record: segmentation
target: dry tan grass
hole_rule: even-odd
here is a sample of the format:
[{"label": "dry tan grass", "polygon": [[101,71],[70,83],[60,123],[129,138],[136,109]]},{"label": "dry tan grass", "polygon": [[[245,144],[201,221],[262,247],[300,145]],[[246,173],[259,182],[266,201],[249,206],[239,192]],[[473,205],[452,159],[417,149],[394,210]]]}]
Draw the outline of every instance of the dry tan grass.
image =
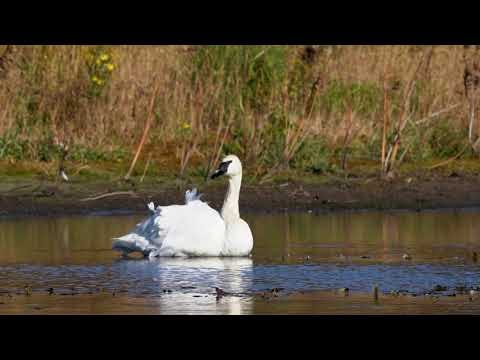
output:
[{"label": "dry tan grass", "polygon": [[[192,163],[212,163],[217,160],[223,144],[231,141],[234,131],[241,129],[244,137],[243,155],[250,163],[261,167],[265,154],[265,145],[260,140],[268,128],[271,112],[279,106],[287,115],[291,126],[286,127],[282,162],[288,165],[305,138],[309,136],[318,136],[333,147],[345,148],[350,144],[374,137],[381,138],[385,116],[382,95],[376,111],[359,113],[348,103],[346,112],[331,112],[321,105],[321,99],[332,81],[339,80],[349,84],[372,84],[382,91],[385,83],[388,88],[390,130],[401,127],[405,121],[416,122],[430,117],[434,113],[461,103],[443,114],[458,129],[468,126],[468,110],[463,87],[462,46],[435,46],[429,58],[424,58],[429,46],[350,46],[330,47],[321,53],[309,67],[307,79],[319,80],[314,91],[310,80],[303,84],[306,96],[296,99],[290,98],[286,89],[289,77],[285,76],[285,89],[280,86],[270,91],[262,111],[253,108],[247,103],[238,105],[242,120],[235,121],[239,115],[226,105],[225,88],[207,70],[196,81],[192,81],[190,59],[196,47],[186,46],[106,46],[104,51],[111,54],[115,68],[102,95],[96,98],[89,98],[85,95],[92,83],[85,63],[90,46],[13,46],[13,51],[8,56],[4,78],[0,80],[0,136],[19,127],[18,138],[27,138],[33,142],[45,136],[45,129],[61,142],[109,150],[120,147],[133,153],[140,139],[148,113],[149,103],[156,84],[160,84],[155,114],[143,158],[153,153],[154,158],[173,157],[180,174]],[[408,85],[412,78],[423,87],[415,112],[403,115],[391,105],[394,97],[413,100]],[[220,74],[238,94],[242,91],[241,73],[228,73],[224,68]],[[303,47],[291,46],[287,72],[292,71]],[[421,126],[435,126],[436,116]],[[418,70],[419,62],[423,57],[424,65]],[[5,50],[4,45],[0,50],[0,57]]]}]

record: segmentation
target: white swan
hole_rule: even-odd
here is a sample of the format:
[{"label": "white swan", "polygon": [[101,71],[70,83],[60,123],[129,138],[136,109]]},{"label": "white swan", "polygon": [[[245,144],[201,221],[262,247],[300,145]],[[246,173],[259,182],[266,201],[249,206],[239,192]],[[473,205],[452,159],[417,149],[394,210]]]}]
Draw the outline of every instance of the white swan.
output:
[{"label": "white swan", "polygon": [[113,248],[126,254],[133,252],[140,252],[149,257],[164,256],[249,256],[253,246],[253,236],[247,223],[240,218],[238,205],[242,176],[242,164],[236,155],[229,155],[224,158],[216,171],[211,177],[212,179],[225,174],[229,179],[229,185],[222,209],[220,214],[206,203],[201,201],[196,189],[185,193],[185,205],[159,206],[155,208],[153,203],[148,204],[149,209],[153,212],[152,216],[136,226],[130,234],[114,239]]}]

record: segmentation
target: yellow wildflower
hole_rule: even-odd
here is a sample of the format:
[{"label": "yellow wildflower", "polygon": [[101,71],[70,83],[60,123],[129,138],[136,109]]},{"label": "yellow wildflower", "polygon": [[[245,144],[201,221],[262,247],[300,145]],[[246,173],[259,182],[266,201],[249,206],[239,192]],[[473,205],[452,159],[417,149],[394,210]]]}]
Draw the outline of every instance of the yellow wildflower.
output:
[{"label": "yellow wildflower", "polygon": [[93,77],[92,75],[92,82],[97,83],[99,81],[98,77],[94,75]]},{"label": "yellow wildflower", "polygon": [[114,65],[113,63],[109,63],[107,64],[106,65],[106,69],[110,72],[112,72],[113,71],[115,66]]},{"label": "yellow wildflower", "polygon": [[189,124],[186,122],[185,121],[182,125],[182,129],[186,130],[191,128],[190,124]]},{"label": "yellow wildflower", "polygon": [[101,63],[100,59],[97,59],[96,62],[97,65],[100,65]]},{"label": "yellow wildflower", "polygon": [[100,60],[103,61],[108,61],[109,59],[109,55],[107,54],[103,54],[100,56]]}]

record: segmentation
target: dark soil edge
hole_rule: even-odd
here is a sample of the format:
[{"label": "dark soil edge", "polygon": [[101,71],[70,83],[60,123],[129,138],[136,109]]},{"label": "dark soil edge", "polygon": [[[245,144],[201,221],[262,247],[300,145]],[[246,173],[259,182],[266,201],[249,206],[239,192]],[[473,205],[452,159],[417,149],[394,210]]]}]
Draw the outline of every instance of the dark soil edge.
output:
[{"label": "dark soil edge", "polygon": [[[480,182],[477,176],[463,176],[411,178],[387,181],[376,178],[333,182],[326,184],[309,184],[296,181],[278,184],[260,185],[243,185],[240,199],[240,212],[261,212],[274,213],[292,211],[328,212],[335,211],[370,210],[410,210],[419,211],[433,209],[456,209],[480,207]],[[0,216],[55,216],[66,215],[147,213],[147,203],[152,201],[157,205],[181,204],[184,200],[184,191],[174,186],[157,186],[153,185],[130,189],[130,194],[121,194],[90,201],[82,201],[82,199],[117,190],[107,185],[93,187],[87,184],[80,184],[73,190],[66,185],[55,186],[51,184],[34,192],[27,189],[20,192],[5,191],[0,194]],[[227,184],[217,184],[198,189],[204,194],[202,199],[218,210],[221,207]]]}]

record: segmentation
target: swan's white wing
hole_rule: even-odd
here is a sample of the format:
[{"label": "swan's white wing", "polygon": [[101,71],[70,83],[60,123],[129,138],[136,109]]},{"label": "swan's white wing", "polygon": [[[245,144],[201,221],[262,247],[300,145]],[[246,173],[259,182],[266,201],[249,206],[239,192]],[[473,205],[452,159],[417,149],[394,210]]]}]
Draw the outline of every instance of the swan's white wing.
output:
[{"label": "swan's white wing", "polygon": [[113,249],[126,253],[138,251],[146,255],[173,256],[218,256],[222,250],[225,232],[225,224],[219,213],[200,200],[193,200],[196,196],[196,190],[192,197],[186,196],[187,205],[174,205],[154,208],[153,202],[147,206],[155,214],[136,226],[130,234],[114,239]]},{"label": "swan's white wing", "polygon": [[199,200],[191,200],[185,205],[174,205],[165,207],[161,207],[161,212],[155,221],[158,228],[162,230],[164,235],[159,252],[159,256],[179,256],[183,255],[192,256],[218,256],[221,252],[225,236],[225,224],[219,213],[203,202]]}]

